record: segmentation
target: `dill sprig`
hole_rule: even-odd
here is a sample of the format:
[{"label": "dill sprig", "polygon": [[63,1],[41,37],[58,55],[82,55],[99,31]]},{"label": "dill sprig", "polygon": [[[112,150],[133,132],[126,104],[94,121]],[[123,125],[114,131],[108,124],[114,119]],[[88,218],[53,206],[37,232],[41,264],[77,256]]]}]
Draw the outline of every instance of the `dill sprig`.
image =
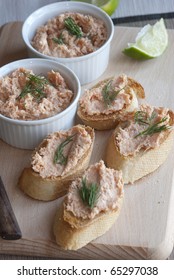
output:
[{"label": "dill sprig", "polygon": [[155,118],[156,118],[157,114],[154,110],[151,115],[152,116],[148,116],[146,112],[142,111],[137,111],[134,116],[134,119],[136,123],[140,124],[144,125],[142,124],[148,125],[148,127],[136,135],[135,138],[139,136],[145,135],[152,135],[159,132],[167,130],[171,128],[169,125],[163,124],[166,122],[167,118],[168,117],[163,117],[160,121],[154,122]]},{"label": "dill sprig", "polygon": [[125,88],[118,89],[120,90],[115,91],[112,86],[112,81],[114,80],[110,80],[103,88],[102,90],[102,94],[104,102],[107,106],[110,106],[112,103],[114,101],[121,90]]},{"label": "dill sprig", "polygon": [[76,23],[73,18],[69,17],[65,19],[64,22],[66,28],[72,35],[76,35],[77,38],[81,38],[83,35],[83,33],[79,25],[77,24]]},{"label": "dill sprig", "polygon": [[47,84],[49,84],[49,81],[44,77],[38,75],[30,74],[28,76],[28,80],[26,84],[22,90],[20,94],[17,98],[18,99],[24,98],[26,95],[30,93],[38,102],[40,102],[42,98],[46,97],[46,93],[44,91],[44,86]]},{"label": "dill sprig", "polygon": [[57,163],[61,165],[66,165],[67,161],[67,158],[69,157],[65,157],[63,153],[64,151],[64,147],[70,143],[72,140],[73,142],[73,138],[75,135],[76,134],[69,136],[57,147],[57,148],[55,152],[53,161],[55,165]]},{"label": "dill sprig", "polygon": [[56,43],[60,45],[64,44],[64,39],[62,33],[58,36],[60,37],[55,37],[51,39]]},{"label": "dill sprig", "polygon": [[84,203],[84,204],[88,205],[91,209],[95,206],[100,194],[99,190],[99,186],[95,183],[91,183],[87,184],[86,177],[82,179],[82,186],[79,190],[79,193],[81,198]]}]

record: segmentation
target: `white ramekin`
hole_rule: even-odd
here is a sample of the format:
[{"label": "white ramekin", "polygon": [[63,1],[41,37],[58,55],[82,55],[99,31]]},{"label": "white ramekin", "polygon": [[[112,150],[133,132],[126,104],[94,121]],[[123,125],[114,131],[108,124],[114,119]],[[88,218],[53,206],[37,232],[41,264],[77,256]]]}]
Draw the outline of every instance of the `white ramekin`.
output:
[{"label": "white ramekin", "polygon": [[36,58],[32,59],[26,59],[15,61],[4,66],[0,68],[0,79],[4,76],[8,75],[13,71],[21,67],[33,70],[34,74],[41,74],[45,75],[51,70],[58,71],[65,79],[67,83],[70,88],[74,92],[74,96],[73,100],[70,105],[63,111],[51,117],[39,120],[23,121],[25,120],[17,120],[6,117],[0,113],[0,138],[7,143],[15,147],[25,149],[34,149],[40,142],[44,137],[50,133],[60,130],[68,129],[74,125],[75,121],[75,117],[77,108],[77,104],[80,96],[81,89],[79,80],[75,74],[70,69],[63,65],[55,61]]},{"label": "white ramekin", "polygon": [[[41,8],[32,13],[25,21],[22,28],[22,36],[25,43],[27,47],[29,57],[39,57],[47,59],[52,59],[57,61],[67,66],[74,71],[74,72],[78,77],[82,85],[83,84],[89,83],[101,76],[106,69],[109,61],[110,45],[112,38],[113,38],[114,28],[111,18],[103,11],[99,8],[95,6],[90,4],[77,2],[70,2],[61,2],[48,5]],[[70,58],[60,58],[48,56],[41,53],[32,47],[31,42],[35,34],[36,30],[39,26],[44,25],[50,19],[65,12],[77,12],[94,16],[103,20],[106,26],[108,36],[107,40],[104,45],[94,52],[83,56]]]}]

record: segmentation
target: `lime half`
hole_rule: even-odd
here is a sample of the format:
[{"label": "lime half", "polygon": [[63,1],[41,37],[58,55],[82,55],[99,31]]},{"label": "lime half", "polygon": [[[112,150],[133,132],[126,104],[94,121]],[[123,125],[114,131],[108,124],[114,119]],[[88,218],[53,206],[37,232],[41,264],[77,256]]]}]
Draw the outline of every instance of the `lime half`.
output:
[{"label": "lime half", "polygon": [[120,0],[76,0],[76,1],[89,3],[92,4],[93,4],[99,7],[103,10],[109,15],[112,15],[114,11],[115,11],[118,6]]},{"label": "lime half", "polygon": [[133,58],[138,59],[149,59],[154,58],[159,56],[164,52],[168,45],[168,35],[164,22],[163,18],[158,21],[152,26],[148,24],[141,29],[137,36],[135,40],[135,43],[128,43],[128,47],[123,50],[123,53]]}]

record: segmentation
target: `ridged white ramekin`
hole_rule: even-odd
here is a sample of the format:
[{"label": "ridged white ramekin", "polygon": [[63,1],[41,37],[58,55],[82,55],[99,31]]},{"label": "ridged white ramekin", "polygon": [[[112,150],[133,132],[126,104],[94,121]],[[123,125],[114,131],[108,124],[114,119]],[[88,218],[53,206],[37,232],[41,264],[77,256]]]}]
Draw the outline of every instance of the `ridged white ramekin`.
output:
[{"label": "ridged white ramekin", "polygon": [[[93,5],[85,3],[75,2],[61,2],[48,5],[41,8],[32,13],[25,21],[22,28],[22,36],[25,43],[27,47],[29,57],[39,57],[47,59],[53,59],[71,68],[78,77],[82,85],[83,84],[89,83],[101,76],[106,69],[109,61],[110,46],[114,31],[114,27],[111,18],[103,11],[99,8]],[[31,42],[35,34],[36,30],[39,26],[44,25],[50,19],[65,12],[78,12],[84,14],[88,14],[103,20],[106,26],[107,30],[107,40],[104,45],[94,52],[83,56],[70,58],[60,58],[48,56],[41,53],[32,47]]]},{"label": "ridged white ramekin", "polygon": [[17,120],[6,117],[0,113],[0,138],[7,143],[15,147],[25,149],[34,149],[40,142],[44,137],[50,133],[60,130],[65,130],[70,128],[74,125],[77,105],[80,95],[81,90],[80,83],[77,77],[71,70],[55,61],[36,58],[31,59],[25,59],[13,62],[6,65],[0,68],[0,78],[9,74],[18,68],[22,67],[24,68],[33,70],[34,74],[41,74],[45,75],[51,70],[58,71],[64,78],[70,88],[74,93],[74,98],[70,105],[63,111],[51,117],[39,120],[23,121],[25,120]]}]

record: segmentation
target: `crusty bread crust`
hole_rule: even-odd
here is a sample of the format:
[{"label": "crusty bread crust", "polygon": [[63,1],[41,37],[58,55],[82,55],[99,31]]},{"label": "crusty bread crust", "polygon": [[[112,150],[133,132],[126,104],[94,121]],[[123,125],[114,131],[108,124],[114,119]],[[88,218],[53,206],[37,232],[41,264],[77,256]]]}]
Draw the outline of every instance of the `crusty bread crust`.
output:
[{"label": "crusty bread crust", "polygon": [[74,227],[72,227],[70,223],[66,222],[64,219],[64,210],[63,203],[61,206],[58,210],[56,214],[54,223],[53,227],[53,231],[56,239],[56,243],[61,247],[66,250],[77,250],[86,245],[93,240],[107,232],[112,226],[114,224],[120,213],[121,208],[123,200],[123,192],[118,198],[117,208],[113,211],[108,212],[99,214],[97,217],[92,220],[85,221],[85,225],[82,225],[83,223],[78,228]]},{"label": "crusty bread crust", "polygon": [[108,116],[101,114],[103,115],[95,116],[89,116],[85,114],[84,113],[79,106],[77,113],[77,114],[81,120],[82,120],[84,124],[94,128],[94,129],[99,130],[107,130],[115,128],[118,124],[119,123],[118,116],[117,114],[112,114],[106,115]]},{"label": "crusty bread crust", "polygon": [[19,179],[18,184],[19,188],[26,194],[31,197],[35,199],[45,201],[49,201],[54,200],[66,194],[67,191],[70,183],[77,177],[75,176],[81,176],[83,172],[87,167],[89,163],[89,161],[85,161],[87,162],[83,162],[83,166],[81,166],[81,170],[77,170],[70,175],[65,177],[47,178],[43,178],[38,174],[31,169],[33,168],[25,168],[22,173]]},{"label": "crusty bread crust", "polygon": [[[118,126],[114,131],[109,139],[106,150],[105,159],[107,167],[113,168],[117,170],[122,170],[123,174],[123,178],[124,184],[132,183],[149,174],[154,171],[160,166],[164,163],[168,156],[173,144],[174,130],[166,130],[165,135],[166,136],[160,146],[153,148],[155,149],[150,149],[146,151],[142,149],[134,156],[123,156],[118,149],[115,138],[117,132]],[[170,125],[174,125],[174,120],[172,112],[171,114],[171,121]]]},{"label": "crusty bread crust", "polygon": [[82,175],[85,169],[88,167],[91,156],[92,151],[93,149],[93,145],[95,137],[94,130],[89,127],[84,128],[86,129],[91,136],[92,140],[91,146],[90,147],[83,156],[78,162],[74,170],[72,170],[64,176],[53,177],[47,178],[43,178],[30,167],[24,169],[18,181],[18,185],[21,190],[26,194],[35,199],[46,201],[57,199],[57,198],[62,196],[66,193],[70,183],[76,178]]},{"label": "crusty bread crust", "polygon": [[[97,130],[107,130],[115,128],[118,125],[119,121],[119,112],[115,112],[107,115],[106,114],[94,115],[89,115],[83,112],[82,108],[79,104],[77,114],[84,124],[92,127]],[[130,106],[124,109],[125,111],[129,112],[130,110],[133,111],[134,107],[138,107],[133,103],[135,102],[136,103],[134,99],[141,98],[145,98],[145,93],[143,87],[137,82],[131,78],[128,77],[128,86],[127,91],[129,91],[132,96],[132,102]],[[113,77],[101,81],[91,88],[96,88],[107,83]],[[133,89],[133,92],[130,90]],[[133,93],[134,91],[134,95],[133,97]]]}]

